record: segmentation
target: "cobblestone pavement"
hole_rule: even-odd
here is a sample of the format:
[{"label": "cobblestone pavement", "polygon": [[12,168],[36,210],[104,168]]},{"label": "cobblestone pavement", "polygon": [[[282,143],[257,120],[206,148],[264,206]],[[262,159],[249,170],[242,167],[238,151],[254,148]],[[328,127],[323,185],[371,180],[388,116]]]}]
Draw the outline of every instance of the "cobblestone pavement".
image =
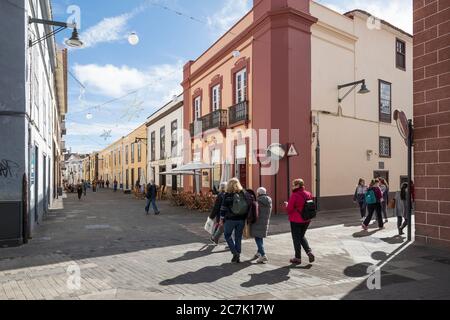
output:
[{"label": "cobblestone pavement", "polygon": [[[357,210],[320,214],[306,235],[316,255],[316,262],[312,265],[304,264],[295,268],[288,264],[293,250],[286,215],[273,216],[270,237],[265,240],[269,263],[262,265],[255,264],[252,258],[256,248],[252,239],[244,241],[242,263],[237,265],[230,264],[231,256],[223,244],[216,246],[209,245],[203,227],[207,214],[159,203],[162,214],[158,216],[144,214],[144,202],[127,195],[106,190],[90,194],[80,202],[70,193],[63,205],[48,214],[28,245],[15,248],[0,248],[0,299],[259,299],[414,299],[427,298],[450,299],[450,252],[405,244],[405,238],[397,237],[394,218],[383,231],[371,230],[361,233]],[[369,290],[366,284],[367,268],[373,264],[381,267],[381,290]],[[74,264],[80,268],[81,281],[79,288],[69,272]]]}]

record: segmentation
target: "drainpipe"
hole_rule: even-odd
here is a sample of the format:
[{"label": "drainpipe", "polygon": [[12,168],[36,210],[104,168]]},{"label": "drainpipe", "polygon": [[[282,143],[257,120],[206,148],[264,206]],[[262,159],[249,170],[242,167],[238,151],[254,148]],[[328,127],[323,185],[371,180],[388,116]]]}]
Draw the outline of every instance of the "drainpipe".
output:
[{"label": "drainpipe", "polygon": [[316,164],[316,207],[319,212],[320,209],[320,146],[319,131],[320,133],[319,126],[319,114],[318,112],[317,125],[317,140],[315,152]]}]

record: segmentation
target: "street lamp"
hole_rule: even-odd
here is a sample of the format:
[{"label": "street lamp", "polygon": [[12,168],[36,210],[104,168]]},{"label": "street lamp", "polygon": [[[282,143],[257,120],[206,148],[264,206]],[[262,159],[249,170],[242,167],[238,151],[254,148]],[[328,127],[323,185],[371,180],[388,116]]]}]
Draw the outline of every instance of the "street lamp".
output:
[{"label": "street lamp", "polygon": [[358,94],[366,94],[370,92],[365,83],[365,79],[354,82],[348,83],[343,85],[339,85],[338,87],[338,91],[344,88],[348,87],[352,87],[342,98],[338,97],[338,102],[341,103],[359,84],[361,84],[361,87],[359,91],[358,90]]},{"label": "street lamp", "polygon": [[66,45],[71,46],[69,47],[79,48],[83,46],[83,42],[79,38],[78,32],[75,23],[69,24],[69,23],[40,19],[33,18],[29,17],[29,24],[34,23],[47,25],[54,26],[58,27],[58,28],[38,39],[34,40],[30,40],[29,45],[31,47],[55,35],[63,30],[67,28],[72,28],[73,30],[71,37],[65,41]]}]

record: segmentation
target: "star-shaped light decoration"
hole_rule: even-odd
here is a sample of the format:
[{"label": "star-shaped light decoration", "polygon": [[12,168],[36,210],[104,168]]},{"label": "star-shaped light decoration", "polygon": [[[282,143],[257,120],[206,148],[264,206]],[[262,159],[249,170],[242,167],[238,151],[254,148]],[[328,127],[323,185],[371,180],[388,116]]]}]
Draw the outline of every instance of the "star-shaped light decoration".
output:
[{"label": "star-shaped light decoration", "polygon": [[111,139],[111,136],[112,130],[102,130],[104,131],[102,135],[99,136],[103,138],[104,138],[105,141],[109,139],[110,137]]},{"label": "star-shaped light decoration", "polygon": [[127,106],[122,116],[120,117],[123,119],[127,119],[128,122],[132,121],[132,120],[140,117],[142,113],[145,109],[141,106],[144,104],[144,101],[138,99],[137,95],[136,95],[134,100],[131,104]]}]

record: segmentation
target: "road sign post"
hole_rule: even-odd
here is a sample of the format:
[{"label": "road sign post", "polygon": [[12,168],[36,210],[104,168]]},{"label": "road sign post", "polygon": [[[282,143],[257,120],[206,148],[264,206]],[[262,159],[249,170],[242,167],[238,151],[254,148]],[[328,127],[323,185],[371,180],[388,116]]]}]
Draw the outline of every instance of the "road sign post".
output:
[{"label": "road sign post", "polygon": [[407,166],[408,174],[408,182],[407,195],[408,199],[407,204],[407,221],[408,225],[407,238],[408,242],[412,240],[412,199],[411,195],[412,175],[412,159],[413,137],[413,129],[414,131],[412,120],[408,120],[404,112],[403,111],[395,110],[394,115],[394,120],[396,121],[399,132],[403,139],[404,139],[408,149],[408,156],[407,154],[408,162]]},{"label": "road sign post", "polygon": [[288,150],[287,155],[287,194],[289,199],[290,193],[290,189],[291,191],[290,184],[290,159],[293,157],[299,156],[299,154],[296,149],[294,144],[292,143],[288,143],[287,146],[286,150]]}]

